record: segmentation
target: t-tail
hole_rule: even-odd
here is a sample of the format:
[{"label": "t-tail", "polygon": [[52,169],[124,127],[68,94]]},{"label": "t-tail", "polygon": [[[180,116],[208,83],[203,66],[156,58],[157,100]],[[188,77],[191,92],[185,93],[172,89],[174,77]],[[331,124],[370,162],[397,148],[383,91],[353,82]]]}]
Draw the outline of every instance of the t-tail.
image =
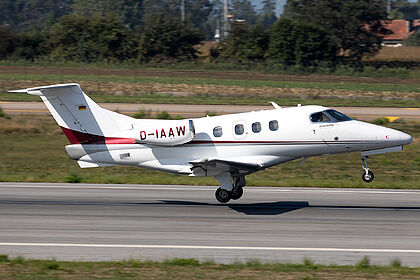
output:
[{"label": "t-tail", "polygon": [[[33,95],[40,96],[48,109],[72,145],[73,144],[106,144],[106,142],[118,141],[119,137],[116,137],[123,131],[132,128],[135,119],[125,115],[119,114],[109,110],[102,108],[86,95],[77,83],[70,83],[68,84],[62,84],[38,87],[10,91],[10,92],[25,93]],[[133,144],[135,139],[127,139]]]},{"label": "t-tail", "polygon": [[[194,126],[192,119],[176,120],[137,119],[102,108],[91,99],[83,92],[78,84],[70,83],[30,88],[10,91],[10,92],[23,93],[40,96],[48,109],[72,145],[66,145],[66,151],[69,157],[78,161],[80,167],[94,167],[128,163],[124,157],[127,153],[125,149],[137,148],[141,145],[154,146],[176,146],[191,142],[195,134]],[[140,162],[145,159],[139,159]]]}]

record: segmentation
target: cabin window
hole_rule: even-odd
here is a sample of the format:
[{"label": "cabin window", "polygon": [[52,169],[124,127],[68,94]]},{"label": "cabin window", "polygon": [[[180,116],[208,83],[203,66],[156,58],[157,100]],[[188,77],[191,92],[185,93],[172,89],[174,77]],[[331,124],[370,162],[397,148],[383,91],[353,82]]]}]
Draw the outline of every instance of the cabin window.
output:
[{"label": "cabin window", "polygon": [[273,120],[269,122],[269,129],[272,131],[277,131],[279,126],[278,127],[278,122],[277,120]]},{"label": "cabin window", "polygon": [[214,128],[213,131],[213,135],[216,137],[221,137],[223,133],[222,132],[222,127],[220,126],[218,126]]},{"label": "cabin window", "polygon": [[235,125],[235,134],[238,135],[242,135],[244,132],[244,125],[242,124],[239,124]]},{"label": "cabin window", "polygon": [[331,122],[331,120],[325,112],[317,112],[319,113],[315,113],[311,115],[311,121],[314,122]]},{"label": "cabin window", "polygon": [[252,131],[255,133],[259,133],[261,130],[261,124],[260,122],[256,122],[252,124]]}]

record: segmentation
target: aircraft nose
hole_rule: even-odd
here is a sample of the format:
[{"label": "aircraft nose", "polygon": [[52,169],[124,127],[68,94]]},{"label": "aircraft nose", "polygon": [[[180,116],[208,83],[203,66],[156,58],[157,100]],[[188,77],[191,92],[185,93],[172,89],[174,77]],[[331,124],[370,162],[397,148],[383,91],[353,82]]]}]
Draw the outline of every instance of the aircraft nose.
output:
[{"label": "aircraft nose", "polygon": [[385,142],[386,142],[388,146],[398,146],[407,145],[411,143],[412,143],[412,136],[404,132],[389,128],[383,128],[383,130],[385,137]]},{"label": "aircraft nose", "polygon": [[412,143],[412,136],[403,132],[400,132],[400,137],[401,145],[408,145],[408,144]]}]

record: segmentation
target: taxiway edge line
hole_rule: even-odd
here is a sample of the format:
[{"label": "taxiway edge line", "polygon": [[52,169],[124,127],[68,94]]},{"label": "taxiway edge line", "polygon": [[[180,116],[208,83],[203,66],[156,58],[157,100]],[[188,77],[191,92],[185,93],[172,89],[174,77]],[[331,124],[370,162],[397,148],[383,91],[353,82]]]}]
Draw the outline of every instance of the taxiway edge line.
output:
[{"label": "taxiway edge line", "polygon": [[243,247],[239,246],[212,246],[190,245],[157,245],[135,244],[96,244],[74,243],[12,243],[14,242],[6,243],[2,242],[0,246],[22,246],[29,247],[27,246],[50,247],[77,247],[100,248],[130,248],[167,249],[205,249],[228,250],[255,250],[278,251],[307,251],[330,252],[365,252],[388,253],[420,253],[420,249],[380,249],[358,248],[315,248],[293,247],[255,247],[247,246]]}]

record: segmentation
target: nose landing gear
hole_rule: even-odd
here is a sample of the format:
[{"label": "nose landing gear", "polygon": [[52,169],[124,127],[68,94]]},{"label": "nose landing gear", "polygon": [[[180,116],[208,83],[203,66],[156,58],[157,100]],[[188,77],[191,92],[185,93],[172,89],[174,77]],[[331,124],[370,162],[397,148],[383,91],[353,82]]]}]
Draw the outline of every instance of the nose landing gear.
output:
[{"label": "nose landing gear", "polygon": [[367,183],[369,183],[373,181],[374,179],[374,175],[372,171],[370,171],[367,165],[367,156],[362,156],[362,167],[364,171],[364,173],[362,175],[362,180]]}]

